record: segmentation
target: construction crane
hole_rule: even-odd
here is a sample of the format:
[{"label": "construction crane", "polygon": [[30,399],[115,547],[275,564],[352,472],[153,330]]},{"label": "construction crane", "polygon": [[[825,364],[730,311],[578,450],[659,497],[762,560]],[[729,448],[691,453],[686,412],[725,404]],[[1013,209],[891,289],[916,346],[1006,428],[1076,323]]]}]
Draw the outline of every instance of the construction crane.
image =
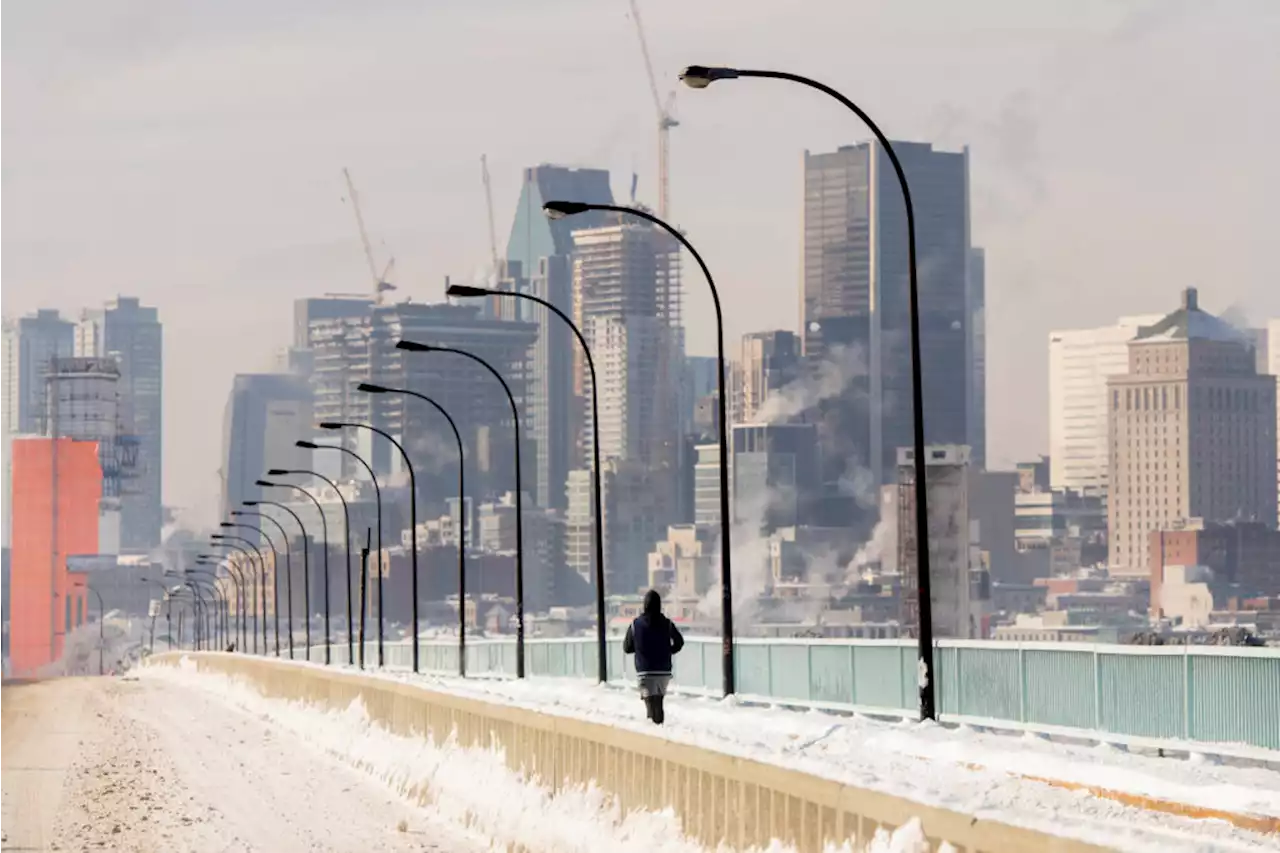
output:
[{"label": "construction crane", "polygon": [[[373,284],[373,300],[376,305],[382,305],[384,292],[396,289],[388,280],[388,277],[395,264],[394,256],[389,259],[379,275],[372,246],[368,236],[359,202],[359,197],[348,169],[344,167],[343,173],[354,212],[359,234]],[[341,294],[333,293],[325,295],[336,296],[365,295],[363,294]]]},{"label": "construction crane", "polygon": [[680,123],[671,115],[674,107],[675,92],[671,90],[664,104],[660,96],[638,7],[637,0],[629,0],[657,116],[658,142],[658,215],[665,220],[669,217],[669,130]]},{"label": "construction crane", "polygon": [[490,176],[487,164],[487,155],[481,154],[482,178],[486,198],[491,257],[495,280],[502,276],[498,252]]}]

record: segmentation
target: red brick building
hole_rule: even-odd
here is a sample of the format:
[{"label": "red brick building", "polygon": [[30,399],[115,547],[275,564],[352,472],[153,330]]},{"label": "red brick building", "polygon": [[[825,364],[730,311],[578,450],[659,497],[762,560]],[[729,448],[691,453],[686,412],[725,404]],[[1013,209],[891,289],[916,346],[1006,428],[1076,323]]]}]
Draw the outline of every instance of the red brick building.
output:
[{"label": "red brick building", "polygon": [[1160,590],[1166,566],[1206,566],[1214,572],[1215,582],[1238,588],[1240,596],[1280,596],[1280,532],[1256,522],[1203,523],[1176,530],[1151,531],[1149,535],[1149,565],[1151,569],[1151,613],[1159,615]]}]

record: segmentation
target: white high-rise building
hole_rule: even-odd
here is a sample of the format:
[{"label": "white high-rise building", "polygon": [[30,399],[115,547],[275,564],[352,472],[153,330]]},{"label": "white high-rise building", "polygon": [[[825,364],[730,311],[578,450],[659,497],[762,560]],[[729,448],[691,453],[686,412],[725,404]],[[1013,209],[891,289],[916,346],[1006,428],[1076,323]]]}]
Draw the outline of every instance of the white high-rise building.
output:
[{"label": "white high-rise building", "polygon": [[1121,317],[1115,325],[1095,328],[1051,331],[1049,337],[1049,392],[1050,482],[1053,489],[1071,489],[1093,495],[1105,495],[1109,464],[1108,445],[1107,378],[1128,372],[1128,343],[1142,327],[1160,322],[1161,315]]}]

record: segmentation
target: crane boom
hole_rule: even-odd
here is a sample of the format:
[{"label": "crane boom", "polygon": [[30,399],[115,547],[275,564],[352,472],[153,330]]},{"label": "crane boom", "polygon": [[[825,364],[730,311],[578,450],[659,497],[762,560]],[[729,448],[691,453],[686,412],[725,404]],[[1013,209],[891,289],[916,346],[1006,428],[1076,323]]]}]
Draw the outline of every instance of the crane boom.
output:
[{"label": "crane boom", "polygon": [[658,144],[658,215],[665,220],[668,216],[669,202],[669,129],[680,124],[674,118],[671,111],[674,101],[674,92],[669,96],[665,106],[660,96],[638,6],[637,0],[629,0],[632,16],[634,21],[657,118]]},{"label": "crane boom", "polygon": [[498,278],[501,274],[497,243],[493,203],[490,176],[487,164],[487,155],[481,154],[482,176],[486,199],[491,256],[493,267],[493,275]]},{"label": "crane boom", "polygon": [[373,283],[376,288],[380,282],[371,244],[367,232],[359,202],[359,197],[348,169],[344,167],[343,173],[352,205],[363,249]]}]

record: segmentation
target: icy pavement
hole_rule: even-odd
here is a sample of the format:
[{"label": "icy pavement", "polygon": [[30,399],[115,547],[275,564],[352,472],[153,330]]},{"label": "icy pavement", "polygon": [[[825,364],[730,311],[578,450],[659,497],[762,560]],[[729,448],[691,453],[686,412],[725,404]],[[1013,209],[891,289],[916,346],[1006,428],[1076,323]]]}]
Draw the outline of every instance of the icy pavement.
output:
[{"label": "icy pavement", "polygon": [[563,679],[537,678],[524,681],[413,676],[406,673],[382,673],[378,676],[421,684],[432,689],[620,727],[789,768],[980,817],[1123,849],[1145,851],[1280,850],[1278,837],[1247,831],[1215,819],[1198,819],[1154,812],[1073,790],[1019,778],[1014,774],[1057,780],[1198,807],[1280,818],[1280,772],[1260,767],[1242,767],[1134,754],[1111,747],[1072,746],[1037,738],[952,729],[931,724],[885,722],[871,718],[738,705],[729,700],[674,696],[667,698],[667,725],[655,728],[644,719],[642,703],[632,691]]},{"label": "icy pavement", "polygon": [[229,706],[214,694],[150,680],[87,678],[56,680],[4,689],[4,848],[64,851],[82,850],[256,853],[288,853],[488,850],[487,842],[440,819],[432,809],[412,806],[354,768],[313,749],[287,731]]}]

